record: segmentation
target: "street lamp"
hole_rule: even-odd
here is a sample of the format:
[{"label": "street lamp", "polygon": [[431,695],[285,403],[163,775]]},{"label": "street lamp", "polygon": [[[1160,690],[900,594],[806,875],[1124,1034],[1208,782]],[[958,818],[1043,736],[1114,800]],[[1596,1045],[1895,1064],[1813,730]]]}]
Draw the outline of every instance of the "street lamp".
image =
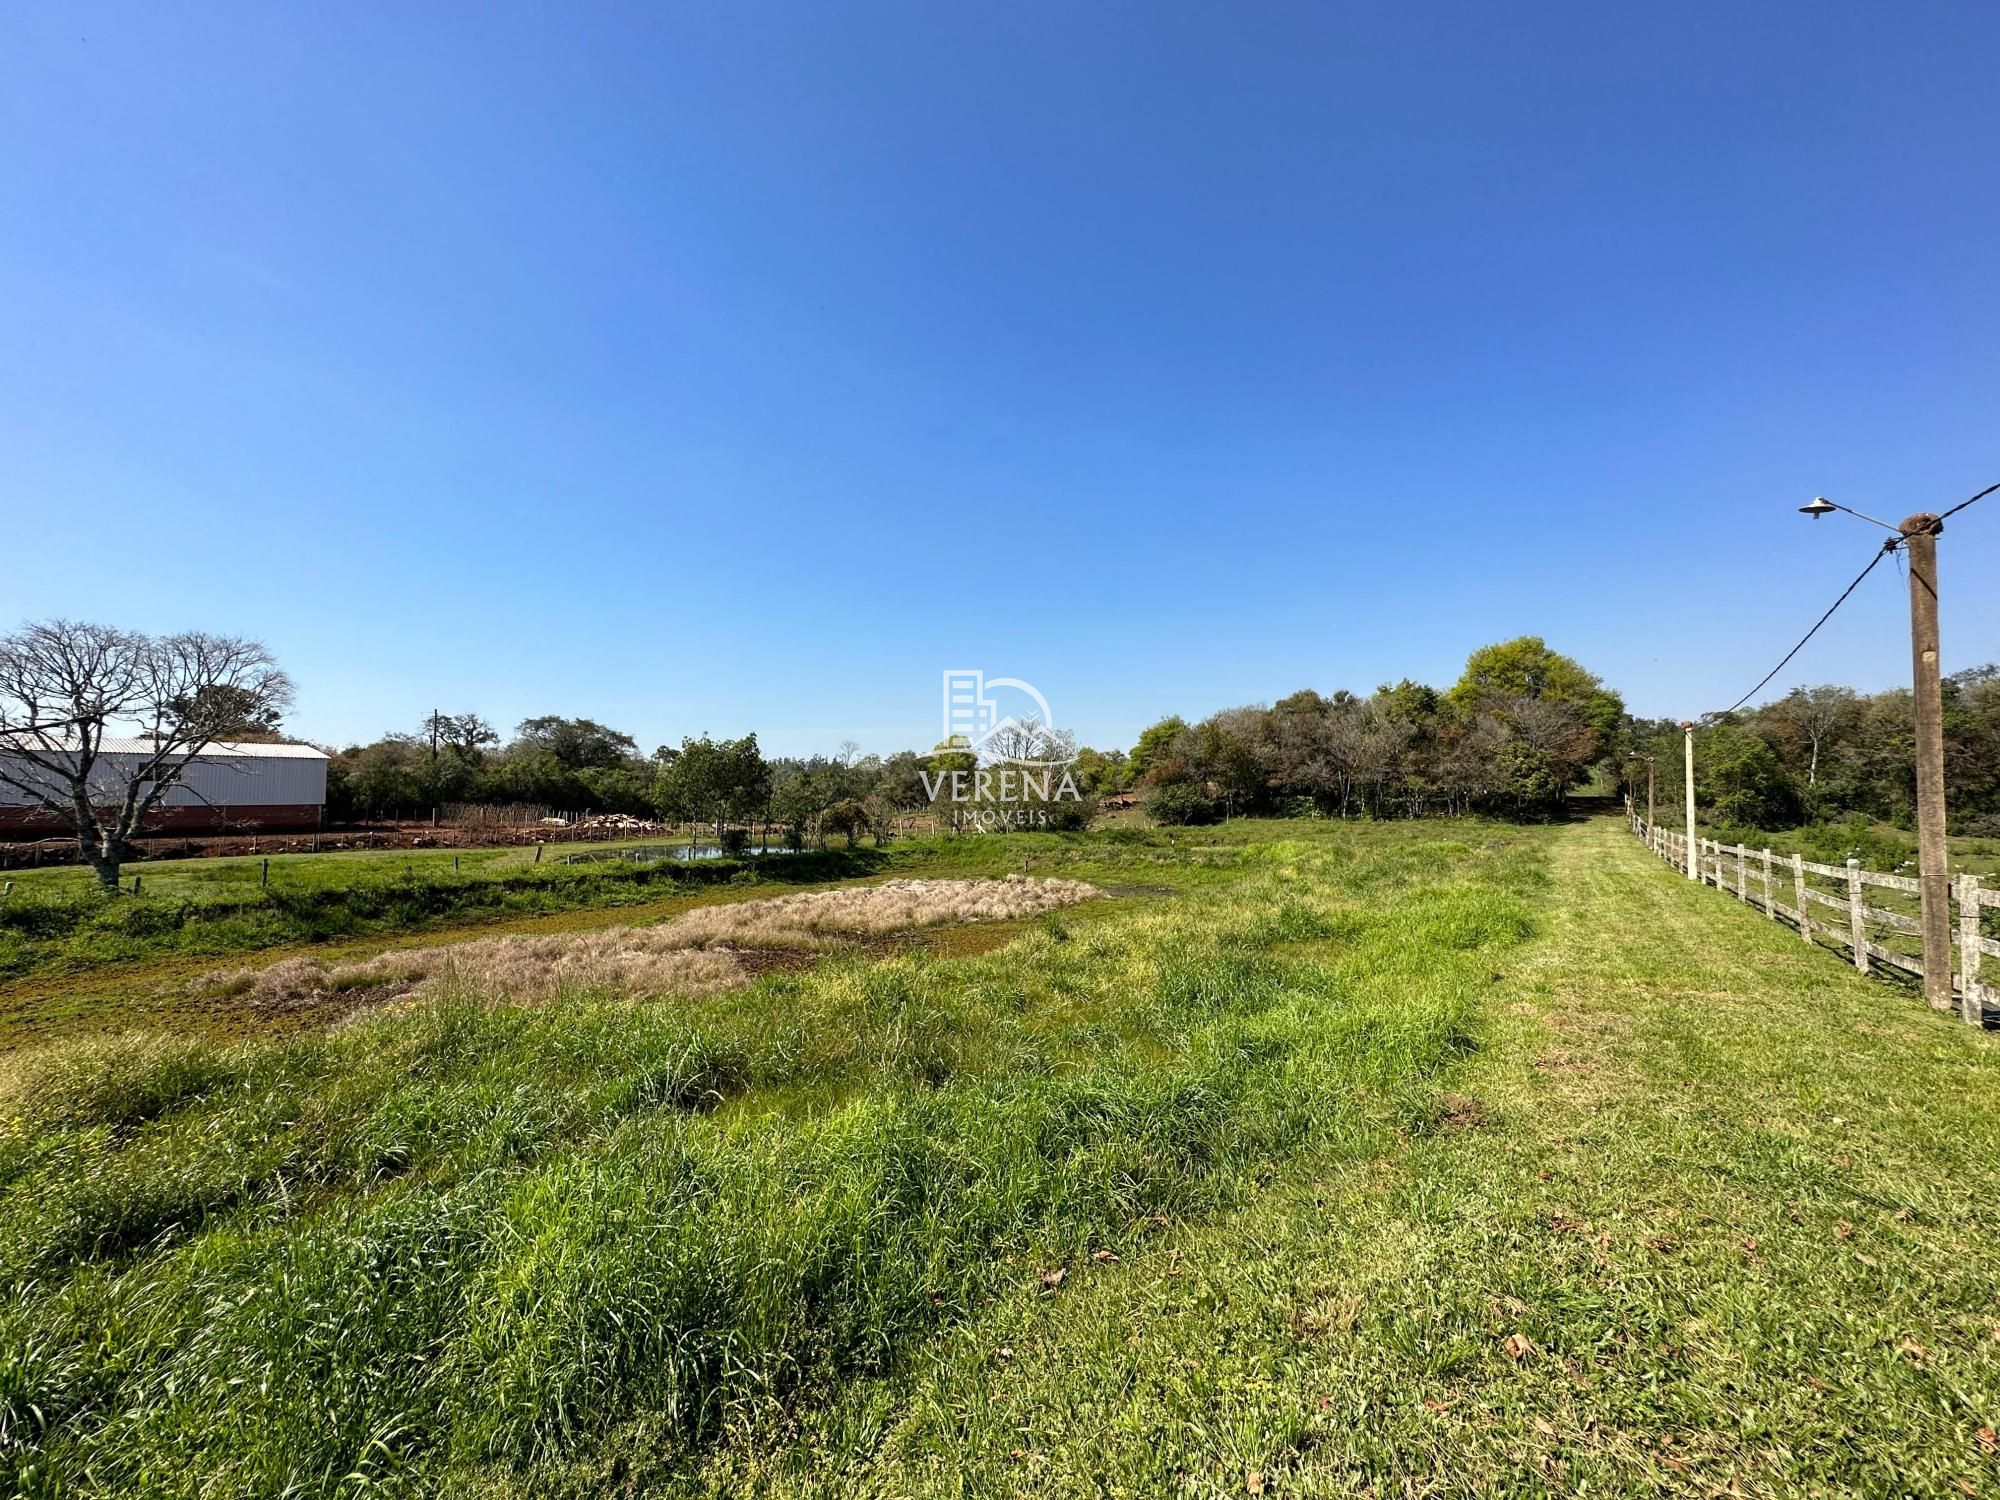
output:
[{"label": "street lamp", "polygon": [[1820,517],[1837,511],[1852,515],[1895,533],[1898,528],[1871,516],[1830,500],[1823,496],[1818,496],[1811,503],[1797,508],[1800,512],[1816,520]]},{"label": "street lamp", "polygon": [[[1914,712],[1922,940],[1925,996],[1933,1008],[1951,1009],[1949,877],[1947,866],[1938,611],[1936,539],[1943,529],[1941,517],[1929,512],[1914,513],[1896,527],[1820,496],[1799,511],[1815,518],[1838,509],[1897,534],[1884,549],[1904,548],[1908,554]],[[1967,985],[1965,1019],[1982,1020],[1980,1004]]]}]

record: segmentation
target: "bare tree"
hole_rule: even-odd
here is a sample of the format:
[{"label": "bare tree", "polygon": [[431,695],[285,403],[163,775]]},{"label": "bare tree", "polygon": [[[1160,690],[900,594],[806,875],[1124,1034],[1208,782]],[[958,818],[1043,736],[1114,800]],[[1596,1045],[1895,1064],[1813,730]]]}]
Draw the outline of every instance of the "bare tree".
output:
[{"label": "bare tree", "polygon": [[[0,785],[70,830],[105,889],[116,891],[127,843],[194,761],[246,714],[275,714],[291,702],[293,687],[263,644],[193,632],[158,638],[89,623],[55,620],[28,625],[0,640]],[[106,739],[132,737],[144,747],[135,755],[106,755]]]},{"label": "bare tree", "polygon": [[1807,800],[1817,800],[1817,773],[1823,750],[1844,726],[1858,715],[1858,699],[1853,689],[1823,683],[1815,686],[1794,688],[1784,699],[1766,708],[1765,713],[1782,727],[1791,727],[1808,749]]},{"label": "bare tree", "polygon": [[1077,752],[1074,733],[1066,730],[1057,730],[1032,717],[1025,721],[1003,721],[980,743],[979,760],[986,764],[1005,763],[1027,766],[1068,766],[1075,760]]},{"label": "bare tree", "polygon": [[1511,730],[1514,738],[1544,757],[1564,793],[1582,777],[1599,750],[1599,738],[1574,704],[1546,699],[1492,695],[1484,702]]}]

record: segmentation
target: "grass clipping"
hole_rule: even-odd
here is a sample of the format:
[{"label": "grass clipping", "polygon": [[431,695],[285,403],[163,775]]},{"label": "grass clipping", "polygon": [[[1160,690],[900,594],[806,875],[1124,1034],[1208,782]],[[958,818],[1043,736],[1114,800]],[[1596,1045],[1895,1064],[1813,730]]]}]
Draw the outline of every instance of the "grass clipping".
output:
[{"label": "grass clipping", "polygon": [[744,983],[752,976],[736,955],[747,950],[816,951],[859,939],[927,928],[1026,918],[1102,895],[1089,883],[1013,875],[998,879],[905,879],[869,886],[702,907],[656,925],[615,927],[582,933],[489,938],[383,954],[365,961],[328,965],[312,958],[292,958],[259,970],[241,969],[207,976],[196,984],[205,993],[244,997],[261,1008],[281,1011],[317,1006],[344,995],[386,1000],[420,997],[449,981],[496,999],[533,1002],[575,989],[612,990],[635,997],[706,994]]}]

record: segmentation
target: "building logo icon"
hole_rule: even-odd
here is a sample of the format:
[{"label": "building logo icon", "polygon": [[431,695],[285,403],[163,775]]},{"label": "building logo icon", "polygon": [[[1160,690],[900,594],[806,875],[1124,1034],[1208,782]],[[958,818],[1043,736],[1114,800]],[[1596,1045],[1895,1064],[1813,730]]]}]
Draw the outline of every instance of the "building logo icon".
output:
[{"label": "building logo icon", "polygon": [[1075,757],[1068,736],[1057,731],[1046,699],[1031,683],[1012,677],[988,678],[978,669],[946,669],[942,675],[942,727],[940,745],[969,751],[984,761],[1047,766],[1068,765]]}]

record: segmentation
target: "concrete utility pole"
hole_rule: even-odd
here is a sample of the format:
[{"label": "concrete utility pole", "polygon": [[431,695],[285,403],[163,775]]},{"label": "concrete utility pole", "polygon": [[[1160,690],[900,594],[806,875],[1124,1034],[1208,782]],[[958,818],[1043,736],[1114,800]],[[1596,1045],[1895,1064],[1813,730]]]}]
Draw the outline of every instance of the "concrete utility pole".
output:
[{"label": "concrete utility pole", "polygon": [[1900,526],[1909,558],[1918,831],[1924,985],[1926,999],[1935,1009],[1950,1010],[1952,994],[1949,884],[1944,787],[1936,541],[1943,524],[1934,513],[1910,515]]},{"label": "concrete utility pole", "polygon": [[[1646,808],[1646,824],[1650,836],[1655,822],[1655,785],[1656,757],[1639,754],[1635,752],[1627,755],[1627,763],[1641,761],[1645,762],[1648,768],[1648,790]],[[1636,787],[1633,800],[1636,804]]]},{"label": "concrete utility pole", "polygon": [[1685,812],[1687,847],[1687,875],[1690,880],[1700,882],[1700,864],[1696,834],[1694,758],[1694,722],[1684,720],[1681,726],[1684,732]]}]

